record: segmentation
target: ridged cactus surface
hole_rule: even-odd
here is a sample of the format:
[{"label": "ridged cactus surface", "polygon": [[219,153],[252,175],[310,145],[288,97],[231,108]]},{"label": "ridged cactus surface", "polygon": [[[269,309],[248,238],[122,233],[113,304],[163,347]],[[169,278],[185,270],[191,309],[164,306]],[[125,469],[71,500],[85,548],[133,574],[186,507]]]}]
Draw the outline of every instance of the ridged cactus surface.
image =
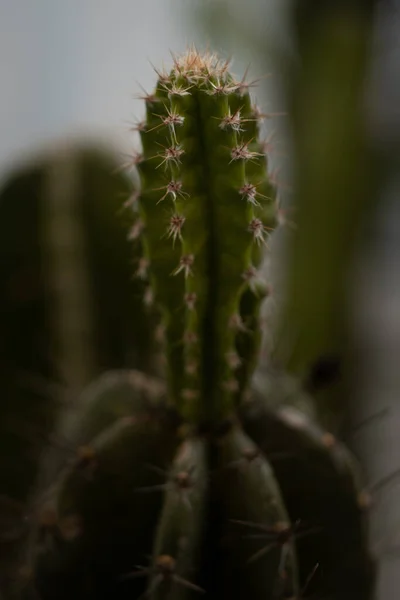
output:
[{"label": "ridged cactus surface", "polygon": [[238,353],[237,342],[238,332],[246,330],[247,324],[241,313],[241,299],[246,291],[261,298],[264,292],[256,282],[256,269],[268,236],[276,223],[275,192],[268,179],[266,161],[257,136],[258,115],[251,102],[245,82],[236,82],[228,72],[228,64],[217,60],[214,56],[201,56],[195,51],[176,59],[172,73],[161,75],[155,93],[146,98],[146,122],[139,128],[144,152],[137,160],[143,186],[139,206],[142,221],[145,256],[155,301],[161,307],[164,319],[171,401],[181,408],[185,417],[194,422],[225,417],[233,408],[235,395],[239,388],[236,373],[244,357]]},{"label": "ridged cactus surface", "polygon": [[[268,178],[267,163],[259,136],[259,112],[252,106],[247,83],[235,79],[228,71],[228,63],[192,50],[175,60],[170,73],[160,73],[155,92],[146,96],[146,120],[139,127],[143,151],[135,157],[143,185],[135,208],[140,216],[130,236],[141,236],[144,252],[139,275],[148,276],[155,305],[159,308],[164,334],[166,385],[135,373],[119,372],[105,376],[82,398],[77,412],[58,434],[65,437],[73,451],[63,468],[55,456],[43,489],[47,491],[24,557],[26,581],[15,582],[16,595],[43,600],[152,598],[173,600],[199,597],[265,600],[290,599],[370,600],[373,592],[374,565],[368,553],[364,496],[355,464],[346,449],[309,417],[293,408],[270,409],[268,398],[251,395],[251,379],[260,340],[260,304],[267,291],[257,271],[270,233],[277,223],[275,191]],[[300,390],[301,402],[312,404],[312,399]]]}]

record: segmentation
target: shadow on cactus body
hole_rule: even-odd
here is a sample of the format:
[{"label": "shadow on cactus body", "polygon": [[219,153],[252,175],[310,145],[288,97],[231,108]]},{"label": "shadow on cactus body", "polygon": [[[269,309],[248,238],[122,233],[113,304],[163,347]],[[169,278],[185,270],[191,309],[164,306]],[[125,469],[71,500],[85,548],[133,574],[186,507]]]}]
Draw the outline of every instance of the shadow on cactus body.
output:
[{"label": "shadow on cactus body", "polygon": [[[374,572],[367,545],[363,496],[356,468],[346,449],[305,414],[292,408],[270,409],[268,397],[250,394],[251,377],[260,344],[259,307],[267,289],[257,273],[267,238],[276,224],[275,190],[268,180],[267,162],[258,137],[259,112],[253,107],[245,81],[238,81],[228,72],[228,63],[192,50],[175,60],[170,73],[161,73],[154,93],[146,96],[146,121],[139,127],[144,152],[136,158],[142,184],[137,209],[140,219],[133,232],[143,239],[144,264],[163,322],[167,385],[134,372],[118,372],[105,375],[87,391],[60,432],[75,450],[66,463],[52,455],[38,501],[40,505],[24,559],[26,579],[15,582],[16,595],[21,598],[119,600],[138,598],[171,599],[198,597],[205,593],[209,598],[298,599],[308,596],[345,600],[368,600],[372,596]],[[303,404],[312,400],[299,390]]]}]

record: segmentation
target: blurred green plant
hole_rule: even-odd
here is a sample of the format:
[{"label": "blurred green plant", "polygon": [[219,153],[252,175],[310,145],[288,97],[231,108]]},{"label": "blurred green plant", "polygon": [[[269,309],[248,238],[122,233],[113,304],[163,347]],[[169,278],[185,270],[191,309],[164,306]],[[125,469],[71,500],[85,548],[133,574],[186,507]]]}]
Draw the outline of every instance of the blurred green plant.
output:
[{"label": "blurred green plant", "polygon": [[[0,195],[0,278],[2,282],[0,301],[0,473],[0,556],[11,563],[15,560],[20,537],[26,530],[23,521],[28,499],[37,476],[41,452],[47,446],[58,416],[66,403],[72,406],[78,392],[105,369],[138,366],[146,372],[155,368],[151,328],[152,316],[142,305],[144,283],[132,277],[133,266],[132,244],[128,239],[135,218],[129,209],[121,211],[121,198],[128,198],[133,185],[123,174],[114,174],[117,160],[111,153],[85,145],[74,144],[60,147],[15,170],[4,183]],[[6,575],[3,562],[0,580]]]},{"label": "blurred green plant", "polygon": [[[368,129],[366,106],[366,94],[371,65],[374,9],[377,2],[322,2],[295,2],[293,22],[300,62],[293,66],[287,89],[294,143],[294,199],[296,226],[288,244],[287,275],[284,304],[281,310],[275,357],[291,372],[304,379],[312,365],[322,358],[342,364],[343,374],[351,369],[349,309],[352,291],[352,279],[357,253],[364,242],[361,236],[365,223],[371,222],[375,213],[381,174]],[[348,408],[349,397],[339,379],[337,384],[319,397],[320,416],[325,415],[331,422],[340,419]]]}]

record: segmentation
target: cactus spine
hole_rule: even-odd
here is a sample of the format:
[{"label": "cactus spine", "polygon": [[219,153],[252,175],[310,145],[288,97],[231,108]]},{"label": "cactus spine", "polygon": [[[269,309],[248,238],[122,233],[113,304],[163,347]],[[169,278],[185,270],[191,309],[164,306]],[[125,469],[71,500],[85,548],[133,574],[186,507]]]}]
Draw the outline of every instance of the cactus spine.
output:
[{"label": "cactus spine", "polygon": [[[81,409],[65,430],[77,454],[63,470],[52,468],[50,502],[54,517],[50,528],[39,523],[33,532],[27,558],[34,571],[26,590],[34,590],[43,600],[128,598],[185,599],[206,592],[209,598],[300,599],[305,585],[320,598],[368,600],[373,586],[373,570],[368,552],[360,484],[352,461],[343,446],[301,413],[272,411],[264,397],[245,402],[260,340],[259,307],[266,290],[256,277],[265,244],[277,221],[275,191],[268,178],[267,165],[258,136],[258,115],[251,102],[246,84],[231,77],[227,63],[193,50],[175,60],[170,73],[161,73],[154,93],[146,96],[146,121],[139,128],[144,152],[135,157],[143,184],[136,208],[139,215],[130,237],[141,237],[145,253],[139,269],[148,271],[154,301],[160,310],[165,336],[167,383],[165,394],[160,383],[123,373],[102,379],[81,402]],[[322,478],[329,483],[329,494],[317,484]],[[309,584],[310,573],[323,573]]]}]

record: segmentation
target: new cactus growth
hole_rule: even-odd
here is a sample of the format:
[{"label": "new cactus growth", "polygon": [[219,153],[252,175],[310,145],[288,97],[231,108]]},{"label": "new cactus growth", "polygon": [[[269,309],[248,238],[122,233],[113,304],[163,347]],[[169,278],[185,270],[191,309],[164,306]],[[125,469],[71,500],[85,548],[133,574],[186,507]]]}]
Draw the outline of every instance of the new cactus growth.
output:
[{"label": "new cactus growth", "polygon": [[[58,462],[49,472],[46,512],[54,518],[37,520],[25,558],[32,574],[22,589],[22,597],[30,598],[29,592],[42,600],[147,598],[176,600],[192,597],[300,600],[304,589],[316,599],[367,600],[372,595],[374,572],[367,546],[363,496],[354,462],[342,445],[301,412],[270,409],[267,397],[251,398],[251,380],[260,341],[260,305],[267,292],[257,273],[268,237],[277,224],[276,192],[270,181],[258,129],[259,112],[253,107],[246,82],[234,79],[226,61],[193,50],[175,59],[170,73],[160,73],[155,92],[145,97],[146,121],[139,127],[143,150],[135,159],[141,178],[141,192],[135,208],[139,215],[131,237],[141,236],[144,252],[139,275],[148,275],[155,305],[159,308],[164,332],[166,386],[131,372],[105,376],[81,401],[79,409],[61,431],[75,449],[74,457],[61,470]],[[312,401],[301,389],[302,401]]]}]

